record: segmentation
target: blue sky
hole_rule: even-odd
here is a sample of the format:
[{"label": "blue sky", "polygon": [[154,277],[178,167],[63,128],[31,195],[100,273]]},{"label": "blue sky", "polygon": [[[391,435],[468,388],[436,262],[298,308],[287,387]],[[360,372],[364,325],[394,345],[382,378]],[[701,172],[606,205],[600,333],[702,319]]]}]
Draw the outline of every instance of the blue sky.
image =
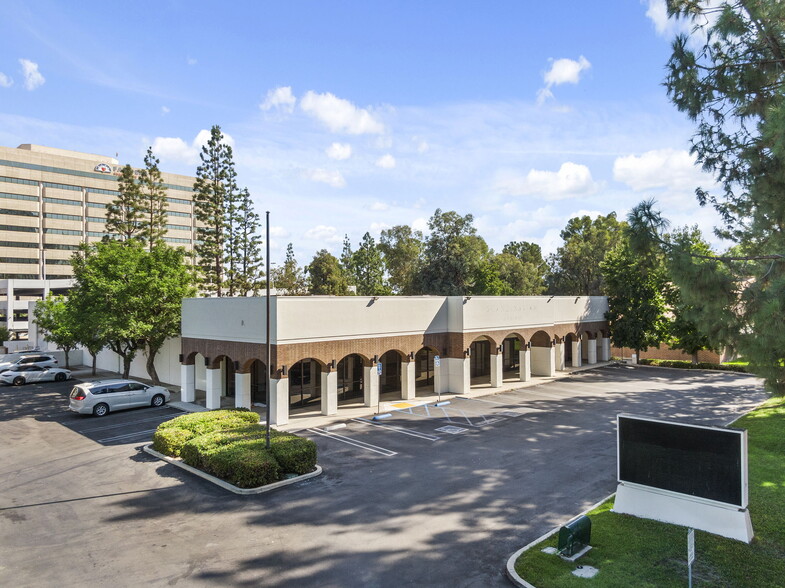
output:
[{"label": "blue sky", "polygon": [[436,208],[473,214],[480,233],[497,252],[512,239],[537,242],[547,254],[560,245],[559,232],[573,215],[617,213],[622,218],[640,199],[654,197],[675,225],[698,224],[708,237],[717,220],[712,210],[699,208],[694,197],[695,186],[711,187],[712,180],[695,167],[688,152],[693,126],[668,101],[662,85],[672,37],[679,25],[664,20],[664,0],[627,0],[542,2],[506,1],[377,1],[203,2],[199,1],[61,2],[4,0],[0,4],[0,146],[33,143],[119,157],[120,162],[140,166],[147,146],[152,145],[165,171],[194,175],[200,146],[212,124],[219,124],[233,145],[239,184],[250,188],[258,212],[271,211],[273,261],[281,261],[289,241],[302,265],[321,247],[338,254],[345,233],[355,246],[367,230],[376,238],[382,229],[401,223],[423,229]]}]

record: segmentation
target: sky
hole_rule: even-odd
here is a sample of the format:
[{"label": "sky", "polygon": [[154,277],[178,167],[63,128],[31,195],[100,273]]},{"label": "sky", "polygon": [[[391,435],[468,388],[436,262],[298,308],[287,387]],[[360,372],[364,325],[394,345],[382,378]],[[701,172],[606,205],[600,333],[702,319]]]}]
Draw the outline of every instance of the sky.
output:
[{"label": "sky", "polygon": [[200,149],[212,126],[218,124],[233,148],[239,186],[249,188],[259,215],[270,212],[271,260],[280,264],[290,241],[299,264],[306,265],[320,248],[339,255],[346,234],[355,249],[367,231],[377,240],[382,230],[402,223],[427,232],[427,221],[437,208],[472,215],[479,233],[497,253],[510,241],[533,241],[552,254],[561,243],[559,233],[571,217],[615,213],[622,219],[640,200],[654,198],[674,226],[698,225],[716,247],[723,246],[710,234],[719,219],[712,209],[697,206],[695,187],[711,188],[714,180],[698,168],[688,150],[695,126],[669,102],[663,85],[672,37],[685,25],[666,21],[664,0],[623,0],[540,2],[518,0],[238,1],[164,0],[131,2],[0,0],[0,146],[30,143],[105,155],[141,168],[146,147],[152,146],[163,171],[195,175]]}]

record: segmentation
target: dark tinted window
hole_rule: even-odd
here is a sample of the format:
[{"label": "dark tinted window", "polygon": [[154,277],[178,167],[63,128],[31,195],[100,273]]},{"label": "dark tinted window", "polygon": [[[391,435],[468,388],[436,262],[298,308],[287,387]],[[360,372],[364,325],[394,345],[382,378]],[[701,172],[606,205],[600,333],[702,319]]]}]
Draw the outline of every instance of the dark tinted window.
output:
[{"label": "dark tinted window", "polygon": [[135,383],[132,383],[128,384],[128,390],[136,391],[137,390],[146,390],[147,386],[143,384],[134,382]]}]

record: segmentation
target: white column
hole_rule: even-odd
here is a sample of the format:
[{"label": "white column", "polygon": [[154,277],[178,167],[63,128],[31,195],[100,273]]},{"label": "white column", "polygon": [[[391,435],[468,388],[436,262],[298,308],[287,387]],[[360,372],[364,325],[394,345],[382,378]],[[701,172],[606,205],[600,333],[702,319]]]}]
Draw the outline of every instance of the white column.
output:
[{"label": "white column", "polygon": [[606,337],[602,337],[600,340],[600,361],[609,361],[611,356],[610,351],[611,348],[610,343],[610,339]]},{"label": "white column", "polygon": [[270,378],[270,385],[271,390],[268,393],[268,400],[270,403],[270,425],[286,425],[289,421],[289,382],[288,378],[274,379]]},{"label": "white column", "polygon": [[555,358],[555,362],[556,370],[564,371],[566,366],[565,363],[565,343],[561,342],[554,345]]},{"label": "white column", "polygon": [[379,376],[377,370],[377,364],[373,364],[369,366],[363,366],[364,382],[364,400],[365,406],[372,407],[377,407],[379,403]]},{"label": "white column", "polygon": [[334,415],[338,413],[337,371],[333,370],[323,370],[321,373],[321,410],[323,415]]},{"label": "white column", "polygon": [[520,381],[529,381],[531,378],[531,351],[527,348],[522,348],[519,352],[519,377]]},{"label": "white column", "polygon": [[444,358],[440,358],[440,364],[438,367],[434,364],[433,380],[434,392],[435,394],[439,394],[447,392],[447,388],[446,385],[449,381],[447,374],[447,369]]},{"label": "white column", "polygon": [[531,351],[531,374],[538,376],[554,377],[556,373],[556,351],[555,347],[542,347],[532,346]]},{"label": "white column", "polygon": [[207,368],[206,371],[206,408],[210,410],[220,409],[221,405],[221,397],[223,392],[222,379],[222,371],[220,368],[214,369]]},{"label": "white column", "polygon": [[184,364],[181,364],[181,401],[186,402],[195,402],[195,365],[193,364],[188,365]]},{"label": "white column", "polygon": [[415,362],[413,359],[407,362],[401,362],[401,373],[402,395],[402,399],[407,400],[416,398]]},{"label": "white column", "polygon": [[503,380],[503,354],[500,352],[496,354],[491,354],[490,359],[490,383],[492,388],[497,388],[502,386]]},{"label": "white column", "polygon": [[251,408],[251,373],[243,373],[235,372],[235,408]]},{"label": "white column", "polygon": [[587,364],[592,365],[597,363],[597,345],[598,341],[595,339],[589,339],[587,343]]},{"label": "white column", "polygon": [[576,340],[571,342],[572,350],[572,367],[581,367],[582,363],[581,352],[582,352],[580,340]]},{"label": "white column", "polygon": [[15,326],[14,319],[14,279],[8,279],[7,284],[7,289],[6,298],[7,302],[6,325],[9,331],[13,331]]}]

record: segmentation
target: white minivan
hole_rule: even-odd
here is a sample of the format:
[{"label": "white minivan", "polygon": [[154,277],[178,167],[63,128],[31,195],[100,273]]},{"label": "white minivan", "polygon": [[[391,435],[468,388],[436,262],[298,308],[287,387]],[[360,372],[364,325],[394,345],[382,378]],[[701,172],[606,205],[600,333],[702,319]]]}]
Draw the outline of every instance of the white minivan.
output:
[{"label": "white minivan", "polygon": [[114,411],[143,406],[161,407],[170,399],[170,392],[165,388],[124,379],[105,380],[81,383],[74,386],[70,394],[69,409],[80,414],[92,414],[100,417]]}]

